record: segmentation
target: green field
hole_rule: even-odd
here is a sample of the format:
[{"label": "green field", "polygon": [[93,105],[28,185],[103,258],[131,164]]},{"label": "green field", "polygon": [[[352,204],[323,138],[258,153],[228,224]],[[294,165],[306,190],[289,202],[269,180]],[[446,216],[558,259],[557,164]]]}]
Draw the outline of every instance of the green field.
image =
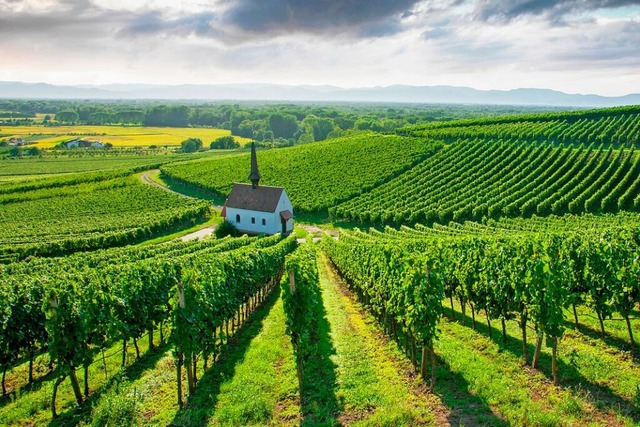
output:
[{"label": "green field", "polygon": [[[305,225],[306,242],[297,242],[295,236],[247,237],[180,241],[177,237],[203,225],[218,223],[210,204],[227,195],[233,182],[247,182],[249,153],[109,155],[5,160],[0,162],[0,360],[3,372],[0,425],[101,426],[206,426],[379,426],[640,426],[640,263],[640,172],[638,107],[614,109],[465,120],[405,127],[395,134],[361,133],[287,148],[257,151],[262,185],[284,185]],[[310,239],[331,230],[315,245]]]}]

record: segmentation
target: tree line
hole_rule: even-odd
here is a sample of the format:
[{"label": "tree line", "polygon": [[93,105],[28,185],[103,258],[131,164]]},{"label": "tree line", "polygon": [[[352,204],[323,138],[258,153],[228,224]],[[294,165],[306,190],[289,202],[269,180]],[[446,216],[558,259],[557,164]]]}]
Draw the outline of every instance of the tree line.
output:
[{"label": "tree line", "polygon": [[[234,135],[253,139],[266,145],[279,146],[318,141],[344,135],[354,131],[372,131],[390,133],[402,127],[423,123],[447,121],[464,118],[476,118],[488,115],[521,114],[527,112],[539,111],[529,107],[426,105],[392,104],[388,105],[376,104],[261,104],[241,103],[231,104],[209,103],[173,103],[153,101],[75,101],[50,100],[0,100],[0,110],[8,114],[2,125],[20,124],[71,125],[77,124],[176,127],[206,127],[228,129]],[[41,120],[35,118],[36,113],[49,116]]]}]

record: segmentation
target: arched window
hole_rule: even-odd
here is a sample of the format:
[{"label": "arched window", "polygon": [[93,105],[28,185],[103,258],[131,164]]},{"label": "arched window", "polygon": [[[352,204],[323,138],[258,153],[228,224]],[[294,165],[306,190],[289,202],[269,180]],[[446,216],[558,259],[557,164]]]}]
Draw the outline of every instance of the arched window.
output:
[{"label": "arched window", "polygon": [[240,223],[240,214],[236,214],[236,223]]}]

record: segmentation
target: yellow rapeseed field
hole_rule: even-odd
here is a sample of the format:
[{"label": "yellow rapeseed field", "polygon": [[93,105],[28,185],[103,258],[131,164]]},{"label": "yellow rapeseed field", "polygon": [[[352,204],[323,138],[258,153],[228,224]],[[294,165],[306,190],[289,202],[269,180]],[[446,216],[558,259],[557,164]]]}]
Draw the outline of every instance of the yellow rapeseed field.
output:
[{"label": "yellow rapeseed field", "polygon": [[[221,136],[230,135],[230,131],[222,129],[198,128],[135,127],[126,126],[69,126],[49,127],[39,125],[35,126],[10,126],[0,127],[0,138],[20,137],[35,143],[36,148],[52,148],[61,142],[75,138],[84,138],[92,141],[97,140],[103,143],[111,143],[115,147],[127,147],[156,145],[161,146],[174,146],[178,145],[187,138],[198,138],[202,140],[204,145],[208,146],[213,140]],[[243,144],[251,140],[235,136],[237,141]]]}]

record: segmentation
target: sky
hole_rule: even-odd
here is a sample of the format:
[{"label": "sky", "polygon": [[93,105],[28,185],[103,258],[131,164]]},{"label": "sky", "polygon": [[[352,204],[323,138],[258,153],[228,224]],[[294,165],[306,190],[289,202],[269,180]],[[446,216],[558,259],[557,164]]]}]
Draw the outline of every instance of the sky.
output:
[{"label": "sky", "polygon": [[566,92],[614,96],[640,92],[640,0],[423,0],[0,0],[0,80],[75,85],[128,84],[228,84],[263,83],[305,85],[332,85],[346,88],[403,85],[440,85],[467,86],[479,89],[547,88]]}]

